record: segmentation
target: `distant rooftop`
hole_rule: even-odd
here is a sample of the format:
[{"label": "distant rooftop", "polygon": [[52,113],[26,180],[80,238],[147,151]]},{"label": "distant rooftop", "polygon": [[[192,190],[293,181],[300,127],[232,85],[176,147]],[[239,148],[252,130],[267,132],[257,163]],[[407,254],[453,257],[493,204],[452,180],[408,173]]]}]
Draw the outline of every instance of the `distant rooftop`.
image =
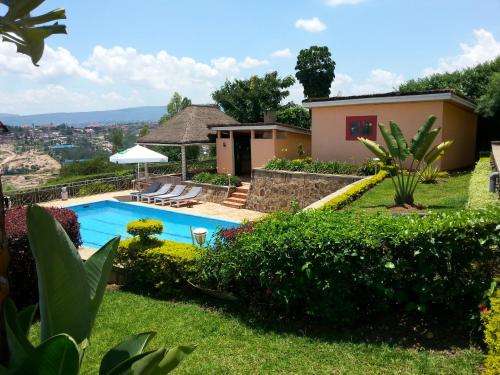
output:
[{"label": "distant rooftop", "polygon": [[306,108],[311,108],[323,106],[336,106],[345,105],[368,104],[396,103],[401,102],[407,102],[430,101],[438,100],[451,101],[471,109],[475,109],[475,104],[473,100],[452,90],[427,90],[429,91],[407,92],[399,92],[397,91],[384,93],[352,96],[342,96],[326,98],[318,98],[306,99],[302,102]]}]

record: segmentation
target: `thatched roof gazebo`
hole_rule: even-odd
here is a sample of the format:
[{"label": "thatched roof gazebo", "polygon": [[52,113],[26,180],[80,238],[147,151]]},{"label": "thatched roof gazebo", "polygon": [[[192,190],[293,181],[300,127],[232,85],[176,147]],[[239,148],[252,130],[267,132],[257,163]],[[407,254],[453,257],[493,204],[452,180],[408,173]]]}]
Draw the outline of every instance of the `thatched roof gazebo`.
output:
[{"label": "thatched roof gazebo", "polygon": [[139,139],[137,143],[141,145],[160,146],[181,146],[182,179],[186,181],[187,175],[186,155],[185,146],[196,145],[215,144],[216,133],[207,127],[211,124],[231,124],[238,123],[235,119],[227,115],[221,111],[215,105],[190,105],[169,120]]}]

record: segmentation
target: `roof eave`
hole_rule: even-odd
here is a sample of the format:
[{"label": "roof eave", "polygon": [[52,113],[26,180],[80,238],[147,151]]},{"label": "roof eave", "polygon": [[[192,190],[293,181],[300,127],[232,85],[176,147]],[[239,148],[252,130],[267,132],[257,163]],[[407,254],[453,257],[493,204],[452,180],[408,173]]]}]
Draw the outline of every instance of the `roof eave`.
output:
[{"label": "roof eave", "polygon": [[340,99],[329,99],[318,101],[311,101],[302,103],[305,108],[335,107],[338,106],[360,105],[367,104],[386,104],[397,103],[414,102],[437,101],[450,101],[457,104],[472,110],[476,110],[476,105],[468,100],[461,97],[451,92],[447,92],[445,93],[421,94],[398,96],[391,96],[364,98]]}]

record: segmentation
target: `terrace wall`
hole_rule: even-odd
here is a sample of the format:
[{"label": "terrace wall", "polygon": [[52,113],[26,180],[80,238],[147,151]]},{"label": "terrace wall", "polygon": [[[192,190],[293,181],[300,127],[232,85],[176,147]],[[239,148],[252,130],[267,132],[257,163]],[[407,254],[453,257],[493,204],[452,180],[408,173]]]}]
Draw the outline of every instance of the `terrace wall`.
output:
[{"label": "terrace wall", "polygon": [[263,212],[271,212],[290,209],[291,202],[296,200],[300,208],[304,208],[326,196],[364,177],[359,176],[322,174],[282,171],[270,171],[262,169],[253,169],[252,176],[251,186],[247,203],[247,209]]}]

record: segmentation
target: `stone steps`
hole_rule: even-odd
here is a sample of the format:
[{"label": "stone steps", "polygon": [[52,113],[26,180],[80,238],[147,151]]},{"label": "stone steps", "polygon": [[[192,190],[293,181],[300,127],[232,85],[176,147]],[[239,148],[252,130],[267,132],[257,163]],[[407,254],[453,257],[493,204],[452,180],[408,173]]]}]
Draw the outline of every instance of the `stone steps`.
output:
[{"label": "stone steps", "polygon": [[223,202],[222,204],[229,207],[238,208],[245,208],[246,206],[247,201],[250,188],[250,184],[246,183],[245,183],[241,186],[236,188],[234,192],[227,198]]}]

